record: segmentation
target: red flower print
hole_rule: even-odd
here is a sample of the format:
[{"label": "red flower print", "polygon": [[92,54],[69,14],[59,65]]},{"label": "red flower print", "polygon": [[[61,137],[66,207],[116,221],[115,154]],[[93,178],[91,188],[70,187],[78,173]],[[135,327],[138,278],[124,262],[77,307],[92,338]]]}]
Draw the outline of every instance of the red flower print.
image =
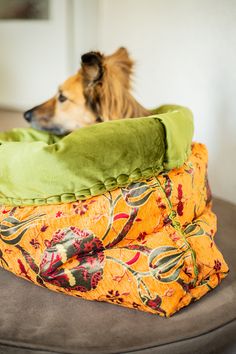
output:
[{"label": "red flower print", "polygon": [[58,218],[62,216],[63,212],[62,211],[58,211],[56,214],[56,218]]},{"label": "red flower print", "polygon": [[97,250],[103,250],[103,245],[101,240],[97,238],[94,238],[94,244]]},{"label": "red flower print", "polygon": [[62,241],[65,236],[65,232],[59,229],[60,230],[57,230],[53,236],[52,240],[52,244],[53,242],[54,244],[59,242]]},{"label": "red flower print", "polygon": [[171,186],[167,185],[165,189],[165,191],[167,198],[171,195]]},{"label": "red flower print", "polygon": [[72,232],[73,230],[73,233],[82,238],[86,238],[91,234],[90,232],[86,230],[82,230],[76,227],[71,226],[70,229]]},{"label": "red flower print", "polygon": [[31,280],[30,276],[29,276],[27,271],[25,267],[20,259],[17,260],[21,273],[19,274],[22,275],[26,278],[31,281]]},{"label": "red flower print", "polygon": [[178,215],[181,216],[183,215],[184,203],[183,205],[182,199],[183,197],[182,184],[178,184],[178,186],[177,190],[178,194],[177,199],[178,199],[177,210]]},{"label": "red flower print", "polygon": [[113,219],[113,221],[115,221],[119,219],[128,219],[129,218],[129,214],[125,213],[118,213],[120,214],[116,214]]},{"label": "red flower print", "polygon": [[140,252],[137,252],[134,256],[133,258],[126,262],[127,265],[131,265],[137,262],[140,256]]},{"label": "red flower print", "polygon": [[45,268],[44,272],[44,276],[48,276],[51,280],[51,274],[56,266],[61,262],[61,255],[57,253],[53,253],[51,254],[47,252],[45,252],[41,261],[40,268]]},{"label": "red flower print", "polygon": [[145,232],[140,232],[138,238],[137,239],[138,241],[142,241],[145,240],[146,235],[147,237],[147,232],[143,231]]},{"label": "red flower print", "polygon": [[30,244],[36,249],[38,249],[40,247],[40,243],[35,239],[31,239]]},{"label": "red flower print", "polygon": [[162,202],[162,198],[160,197],[158,197],[158,199],[156,201],[157,204],[160,209],[166,209],[166,206],[164,202]]},{"label": "red flower print", "polygon": [[91,278],[91,286],[93,289],[97,287],[96,286],[98,285],[98,283],[102,278],[102,273],[98,271],[99,272],[94,273]]},{"label": "red flower print", "polygon": [[93,240],[87,242],[85,242],[83,246],[84,250],[84,252],[88,253],[92,251],[93,250],[94,246]]},{"label": "red flower print", "polygon": [[152,309],[157,311],[165,315],[166,314],[164,310],[161,307],[162,300],[160,296],[157,295],[154,299],[147,298],[145,295],[145,297],[141,297],[143,302],[144,302],[144,304]]},{"label": "red flower print", "polygon": [[88,212],[88,206],[85,204],[84,204],[81,209],[79,213],[79,215],[82,215],[86,213],[87,210]]},{"label": "red flower print", "polygon": [[159,208],[164,210],[165,208],[166,210],[166,205],[163,203],[162,203],[158,205]]},{"label": "red flower print", "polygon": [[166,174],[162,176],[165,178],[165,184],[164,188],[166,196],[168,199],[171,195],[172,191],[172,183],[170,177]]},{"label": "red flower print", "polygon": [[2,209],[2,214],[6,214],[11,210],[8,210],[4,209],[3,211]]},{"label": "red flower print", "polygon": [[162,302],[160,297],[157,295],[155,299],[149,299],[147,300],[146,305],[154,310],[159,310],[161,303]]},{"label": "red flower print", "polygon": [[222,265],[220,261],[218,260],[214,260],[215,265],[214,266],[215,271],[220,271]]},{"label": "red flower print", "polygon": [[182,201],[179,201],[177,205],[177,212],[179,216],[182,216],[183,214],[183,210],[184,206]]},{"label": "red flower print", "polygon": [[178,198],[180,201],[183,197],[182,184],[178,184]]},{"label": "red flower print", "polygon": [[[89,290],[85,287],[80,285],[78,285],[72,289],[78,291],[82,292],[86,292]],[[79,297],[81,296],[77,295],[75,295]]]},{"label": "red flower print", "polygon": [[141,222],[143,220],[140,218],[136,218],[135,221],[137,222]]},{"label": "red flower print", "polygon": [[110,301],[114,303],[120,304],[124,301],[119,292],[120,291],[115,290],[117,291],[113,290],[109,290],[107,296],[106,294],[106,298]]},{"label": "red flower print", "polygon": [[81,216],[85,214],[88,210],[89,209],[87,204],[83,203],[84,202],[80,202],[77,204],[73,204],[73,209],[74,207],[75,214],[79,214]]},{"label": "red flower print", "polygon": [[41,232],[45,232],[47,230],[48,226],[47,225],[43,225],[40,230]]}]

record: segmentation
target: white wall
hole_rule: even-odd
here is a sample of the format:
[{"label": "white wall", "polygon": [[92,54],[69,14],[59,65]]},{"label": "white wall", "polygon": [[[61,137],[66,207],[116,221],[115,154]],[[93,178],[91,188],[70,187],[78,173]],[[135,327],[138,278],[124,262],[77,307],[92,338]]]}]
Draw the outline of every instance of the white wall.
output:
[{"label": "white wall", "polygon": [[68,31],[69,27],[68,20],[68,5],[67,0],[52,0],[50,3],[50,19],[33,21],[29,20],[20,20],[0,21],[0,105],[21,109],[31,108],[31,106],[38,104],[54,94],[58,84],[68,76],[71,62],[68,56]]},{"label": "white wall", "polygon": [[100,0],[73,0],[71,4],[72,14],[70,18],[73,23],[71,33],[73,45],[72,44],[73,51],[72,56],[73,60],[72,65],[72,71],[75,72],[77,71],[80,65],[80,59],[81,55],[87,52],[98,48],[98,35],[100,7]]},{"label": "white wall", "polygon": [[78,70],[80,63],[80,57],[85,52],[94,49],[97,45],[98,13],[98,0],[50,0],[50,13],[49,20],[20,20],[0,21],[0,107],[8,107],[21,110],[24,110],[40,103],[55,94],[59,84]]},{"label": "white wall", "polygon": [[209,153],[209,170],[211,186],[214,194],[223,198],[236,202],[236,73],[236,0],[118,0],[100,0],[100,6],[98,40],[98,48],[106,52],[111,52],[121,45],[126,46],[136,60],[135,90],[136,96],[146,107],[152,107],[165,103],[173,103],[185,105],[192,109],[195,117],[195,140],[200,141],[208,145]]}]

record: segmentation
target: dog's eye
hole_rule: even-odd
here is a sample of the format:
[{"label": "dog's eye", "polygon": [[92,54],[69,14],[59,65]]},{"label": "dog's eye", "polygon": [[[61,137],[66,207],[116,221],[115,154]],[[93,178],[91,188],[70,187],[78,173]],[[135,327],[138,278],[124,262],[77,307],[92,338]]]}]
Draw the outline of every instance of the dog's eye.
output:
[{"label": "dog's eye", "polygon": [[65,102],[67,99],[66,95],[65,97],[61,92],[58,97],[59,102]]}]

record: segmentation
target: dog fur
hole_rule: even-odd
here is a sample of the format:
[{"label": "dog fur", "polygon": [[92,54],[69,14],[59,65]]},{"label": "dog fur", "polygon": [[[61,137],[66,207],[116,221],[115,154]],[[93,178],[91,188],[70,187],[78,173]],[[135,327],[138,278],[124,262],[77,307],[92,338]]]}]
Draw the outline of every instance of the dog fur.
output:
[{"label": "dog fur", "polygon": [[81,67],[77,74],[67,79],[64,83],[60,85],[57,94],[48,101],[29,110],[24,113],[24,117],[34,128],[49,131],[55,134],[61,135],[66,134],[78,128],[105,121],[118,119],[144,116],[148,116],[150,112],[137,102],[130,92],[131,87],[131,78],[133,67],[133,62],[130,58],[126,49],[122,47],[110,56],[105,56],[99,52],[90,52],[81,56]]}]

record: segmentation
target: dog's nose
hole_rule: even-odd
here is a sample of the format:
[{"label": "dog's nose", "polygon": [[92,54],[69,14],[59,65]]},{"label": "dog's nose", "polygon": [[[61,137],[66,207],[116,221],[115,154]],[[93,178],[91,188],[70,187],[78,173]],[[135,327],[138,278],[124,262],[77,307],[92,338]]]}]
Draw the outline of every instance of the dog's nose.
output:
[{"label": "dog's nose", "polygon": [[32,118],[33,113],[32,115],[33,111],[31,110],[27,110],[29,111],[24,112],[24,114],[23,114],[25,119],[27,120],[25,121],[31,122]]}]

